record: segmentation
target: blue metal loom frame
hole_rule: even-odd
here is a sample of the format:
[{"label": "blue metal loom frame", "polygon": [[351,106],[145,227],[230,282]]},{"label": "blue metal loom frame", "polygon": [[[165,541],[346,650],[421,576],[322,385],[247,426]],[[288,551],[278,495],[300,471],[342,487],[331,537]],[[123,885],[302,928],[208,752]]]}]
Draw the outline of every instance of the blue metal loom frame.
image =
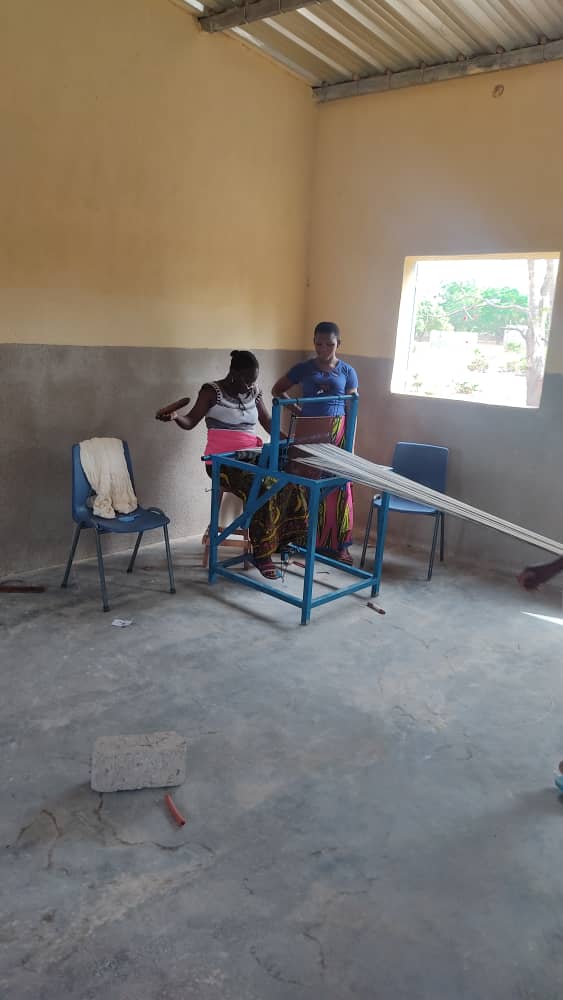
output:
[{"label": "blue metal loom frame", "polygon": [[[347,565],[315,551],[319,504],[324,495],[347,484],[346,478],[332,476],[324,479],[314,479],[289,473],[280,468],[280,459],[284,459],[291,441],[280,441],[282,407],[306,404],[325,404],[329,402],[346,400],[348,405],[344,450],[352,451],[356,427],[359,399],[358,395],[306,397],[294,399],[275,398],[272,402],[271,442],[263,446],[258,463],[245,462],[237,458],[237,452],[206,456],[212,466],[211,518],[209,532],[210,559],[208,577],[210,585],[220,576],[274,597],[301,609],[301,625],[309,624],[312,609],[369,587],[373,597],[378,592],[381,574],[381,563],[376,559],[373,573]],[[259,581],[233,572],[232,567],[246,559],[243,554],[220,561],[218,557],[219,546],[235,529],[248,527],[251,519],[260,507],[288,483],[304,486],[309,491],[309,521],[306,547],[292,545],[290,550],[304,553],[305,568],[302,597],[294,596],[264,581]],[[243,512],[224,528],[219,531],[220,481],[220,466],[240,469],[253,476],[253,482]],[[356,578],[356,582],[316,598],[312,596],[315,560],[338,569]],[[264,479],[275,480],[261,495],[260,489]]]}]

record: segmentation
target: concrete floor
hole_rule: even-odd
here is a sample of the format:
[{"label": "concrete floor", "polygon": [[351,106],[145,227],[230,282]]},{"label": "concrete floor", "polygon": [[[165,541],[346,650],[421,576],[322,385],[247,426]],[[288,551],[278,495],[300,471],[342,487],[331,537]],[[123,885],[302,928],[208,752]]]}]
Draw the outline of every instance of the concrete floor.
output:
[{"label": "concrete floor", "polygon": [[[200,547],[175,547],[178,594],[166,594],[163,552],[147,549],[133,578],[124,576],[125,558],[112,559],[109,580],[113,614],[100,612],[94,563],[78,565],[70,591],[58,590],[59,572],[41,574],[50,589],[43,595],[2,597],[0,690],[3,787],[0,952],[0,994],[8,1000],[348,1000],[559,1000],[563,994],[563,920],[561,866],[563,810],[552,784],[553,768],[563,754],[561,723],[563,613],[557,592],[528,597],[509,578],[477,577],[440,566],[430,586],[416,557],[389,560],[380,600],[385,618],[366,608],[366,598],[348,598],[315,613],[311,626],[300,628],[296,610],[223,581],[210,590],[198,565]],[[182,830],[171,825],[158,790],[98,795],[88,785],[89,753],[97,735],[173,729],[188,735],[188,780],[174,795],[189,821]],[[111,628],[113,615],[135,620],[129,629]]]}]

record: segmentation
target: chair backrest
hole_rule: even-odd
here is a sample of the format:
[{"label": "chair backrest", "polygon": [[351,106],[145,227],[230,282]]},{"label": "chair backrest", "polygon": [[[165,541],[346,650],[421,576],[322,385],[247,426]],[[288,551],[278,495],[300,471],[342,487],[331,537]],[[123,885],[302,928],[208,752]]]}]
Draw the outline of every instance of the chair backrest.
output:
[{"label": "chair backrest", "polygon": [[[84,473],[80,458],[80,444],[73,444],[72,449],[72,517],[75,522],[79,523],[92,516],[92,512],[85,501],[94,493]],[[132,485],[135,490],[129,446],[127,442],[123,441],[124,454]]]},{"label": "chair backrest", "polygon": [[446,486],[449,448],[426,444],[407,442],[398,442],[395,447],[392,466],[394,472],[439,492],[445,492]]}]

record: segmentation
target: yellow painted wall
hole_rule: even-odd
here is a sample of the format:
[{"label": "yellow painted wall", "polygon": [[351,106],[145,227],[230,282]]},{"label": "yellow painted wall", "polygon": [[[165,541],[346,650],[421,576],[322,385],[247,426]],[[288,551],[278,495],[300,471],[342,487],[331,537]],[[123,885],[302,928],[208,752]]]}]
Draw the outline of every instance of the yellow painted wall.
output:
[{"label": "yellow painted wall", "polygon": [[1,122],[0,342],[191,347],[299,348],[303,339],[310,184],[316,111],[307,86],[234,40],[202,33],[189,12],[165,0],[48,0],[5,0],[0,11]]},{"label": "yellow painted wall", "polygon": [[[309,327],[320,317],[339,321],[343,332],[343,354],[393,358],[404,260],[407,255],[418,255],[563,250],[563,133],[560,126],[563,103],[563,62],[543,65],[329,104],[320,108],[315,174],[310,272]],[[561,270],[547,366],[551,372],[563,372],[563,287]],[[505,87],[502,97],[493,98],[493,88],[501,84]]]}]

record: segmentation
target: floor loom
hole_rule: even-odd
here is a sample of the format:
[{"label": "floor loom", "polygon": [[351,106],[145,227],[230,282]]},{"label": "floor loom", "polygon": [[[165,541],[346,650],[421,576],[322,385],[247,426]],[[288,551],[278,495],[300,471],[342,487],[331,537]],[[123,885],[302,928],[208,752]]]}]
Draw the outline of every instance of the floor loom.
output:
[{"label": "floor loom", "polygon": [[[209,568],[209,583],[213,582],[220,576],[279,599],[301,609],[301,624],[308,624],[312,609],[367,588],[373,597],[379,592],[382,570],[384,542],[391,493],[425,503],[445,512],[502,532],[533,546],[563,556],[563,544],[530,531],[396,474],[387,467],[375,464],[352,454],[359,401],[358,395],[287,399],[273,399],[271,441],[253,454],[237,452],[206,456],[212,465],[212,485]],[[302,596],[296,596],[263,579],[259,580],[234,572],[234,567],[245,560],[244,553],[224,560],[219,559],[219,546],[236,530],[247,527],[257,510],[288,483],[300,484],[308,491],[309,521],[306,547],[291,545],[291,551],[303,553],[305,567]],[[383,496],[379,513],[375,559],[372,573],[342,563],[315,551],[319,506],[323,497],[336,488],[343,487],[349,480],[367,486]],[[299,466],[311,467],[311,477],[289,471],[288,454],[295,442],[281,439],[281,413],[283,408],[312,404],[320,405],[345,399],[347,408],[344,448],[329,444],[307,444],[299,441]],[[219,529],[219,511],[221,495],[220,466],[242,469],[253,477],[253,483],[243,512],[224,528]],[[313,598],[314,569],[316,561],[336,568],[354,579],[351,584]]]},{"label": "floor loom", "polygon": [[[359,401],[357,395],[341,396],[322,396],[293,399],[275,398],[272,403],[272,417],[271,440],[253,455],[244,451],[205,457],[212,462],[211,519],[209,533],[209,582],[213,583],[219,576],[289,603],[301,610],[301,624],[306,625],[310,620],[312,609],[364,589],[369,589],[373,597],[378,583],[374,574],[340,562],[316,551],[317,526],[320,501],[332,490],[346,485],[350,476],[325,474],[320,477],[316,471],[309,476],[297,472],[288,458],[294,443],[291,437],[287,440],[281,438],[281,414],[284,407],[309,406],[326,406],[327,402],[345,402],[347,411],[344,447],[335,449],[350,454],[353,446]],[[299,597],[265,579],[234,572],[234,568],[245,560],[242,554],[223,560],[219,559],[219,546],[237,529],[248,527],[253,515],[274,495],[288,483],[303,486],[308,492],[309,521],[306,546],[291,545],[291,551],[302,553],[305,567],[302,592]],[[220,478],[220,466],[240,469],[250,474],[253,480],[250,492],[242,513],[225,527],[219,529],[219,510],[221,493]],[[348,585],[313,598],[315,561],[334,567],[354,580]]]}]

